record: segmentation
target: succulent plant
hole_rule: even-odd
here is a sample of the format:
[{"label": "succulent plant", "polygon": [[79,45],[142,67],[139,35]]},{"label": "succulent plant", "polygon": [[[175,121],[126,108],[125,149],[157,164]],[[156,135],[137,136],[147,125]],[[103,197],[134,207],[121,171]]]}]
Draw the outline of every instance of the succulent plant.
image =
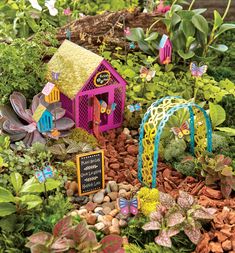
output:
[{"label": "succulent plant", "polygon": [[29,241],[26,245],[26,247],[30,248],[31,252],[42,252],[46,253],[61,252],[67,252],[71,253],[76,252],[84,253],[89,252],[95,252],[106,253],[110,252],[117,253],[117,252],[122,253],[121,249],[122,243],[122,237],[115,235],[111,235],[104,237],[98,244],[96,237],[95,232],[87,228],[86,223],[82,221],[74,226],[72,216],[67,216],[58,222],[55,226],[52,234],[45,232],[39,232],[32,235],[28,238]]},{"label": "succulent plant", "polygon": [[176,202],[170,195],[165,193],[159,192],[160,200],[160,205],[157,206],[157,211],[150,213],[150,222],[149,222],[143,226],[143,230],[159,230],[159,234],[155,239],[155,241],[158,245],[166,247],[172,247],[171,237],[177,235],[182,230],[194,244],[198,243],[201,237],[201,233],[200,231],[201,225],[201,221],[205,220],[206,221],[213,219],[213,215],[216,211],[216,209],[210,208],[205,208],[197,204],[197,203],[194,197],[183,191],[179,191],[179,196]]},{"label": "succulent plant", "polygon": [[197,158],[196,158],[192,156],[186,156],[179,162],[174,163],[174,168],[181,173],[186,176],[191,176],[196,177],[198,174],[199,170],[199,166]]},{"label": "succulent plant", "polygon": [[64,117],[66,111],[62,108],[60,103],[54,103],[49,105],[45,103],[42,94],[38,94],[34,96],[30,109],[27,109],[26,98],[21,93],[17,92],[13,92],[10,98],[10,102],[12,106],[13,110],[6,106],[0,106],[0,117],[1,115],[0,126],[2,131],[10,136],[12,142],[23,140],[26,146],[30,146],[36,142],[46,143],[46,137],[55,138],[50,132],[44,133],[39,133],[36,123],[32,117],[39,104],[42,104],[47,107],[47,110],[51,112],[53,116],[53,121],[56,128],[60,133],[60,137],[64,137],[68,135],[69,131],[74,125],[74,123],[71,119]]},{"label": "succulent plant", "polygon": [[220,184],[221,191],[223,196],[226,198],[228,198],[233,190],[235,190],[235,179],[234,170],[232,166],[232,159],[229,157],[225,157],[224,155],[220,155],[220,154],[213,157],[213,155],[207,155],[207,154],[199,158],[200,163],[202,168],[201,174],[205,177],[205,183],[208,185],[212,185],[218,183]]}]

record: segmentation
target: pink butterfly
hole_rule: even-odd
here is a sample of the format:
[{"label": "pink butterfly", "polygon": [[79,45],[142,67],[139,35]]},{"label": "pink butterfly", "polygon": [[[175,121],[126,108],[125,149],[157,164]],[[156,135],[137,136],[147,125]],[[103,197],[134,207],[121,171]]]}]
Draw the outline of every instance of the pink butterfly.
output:
[{"label": "pink butterfly", "polygon": [[171,6],[170,5],[164,6],[164,4],[163,0],[161,0],[158,6],[157,7],[157,11],[156,9],[157,13],[163,13],[163,14],[170,10]]},{"label": "pink butterfly", "polygon": [[123,215],[127,215],[130,214],[137,215],[139,206],[139,202],[138,198],[134,198],[130,200],[128,200],[124,198],[120,198],[116,201],[118,202],[118,206],[120,210]]},{"label": "pink butterfly", "polygon": [[200,77],[204,74],[206,73],[208,67],[207,65],[197,66],[198,65],[194,62],[193,61],[190,65],[191,74],[196,77]]},{"label": "pink butterfly", "polygon": [[130,28],[128,26],[125,30],[124,28],[124,33],[127,37],[128,36],[131,34]]}]

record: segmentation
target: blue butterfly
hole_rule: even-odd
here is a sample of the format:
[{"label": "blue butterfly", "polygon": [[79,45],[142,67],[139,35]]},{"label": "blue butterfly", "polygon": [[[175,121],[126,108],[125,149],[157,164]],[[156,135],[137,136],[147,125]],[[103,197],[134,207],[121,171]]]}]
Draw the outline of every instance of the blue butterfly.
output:
[{"label": "blue butterfly", "polygon": [[139,103],[135,104],[132,104],[127,106],[127,107],[131,113],[135,112],[136,111],[140,111],[141,109],[141,104]]},{"label": "blue butterfly", "polygon": [[49,166],[47,166],[42,170],[40,170],[36,171],[35,176],[38,179],[39,183],[43,183],[45,182],[47,178],[52,178],[54,174],[53,175],[53,171],[51,167],[52,166],[47,165]]},{"label": "blue butterfly", "polygon": [[132,43],[129,43],[129,48],[131,49],[135,49],[136,47],[135,43],[134,42],[130,42]]},{"label": "blue butterfly", "polygon": [[54,80],[58,80],[60,73],[56,72],[53,72],[52,70],[52,79]]},{"label": "blue butterfly", "polygon": [[194,62],[193,61],[190,65],[191,74],[195,77],[200,77],[204,74],[206,73],[208,67],[207,65],[197,66],[198,65]]},{"label": "blue butterfly", "polygon": [[66,31],[66,38],[71,41],[71,32],[69,28],[67,28]]}]

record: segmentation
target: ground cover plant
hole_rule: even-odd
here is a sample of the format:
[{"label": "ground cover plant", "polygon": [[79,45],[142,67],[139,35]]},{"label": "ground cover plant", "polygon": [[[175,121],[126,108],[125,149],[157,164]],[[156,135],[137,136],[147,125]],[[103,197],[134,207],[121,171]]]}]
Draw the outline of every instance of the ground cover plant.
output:
[{"label": "ground cover plant", "polygon": [[[205,8],[194,9],[195,0],[190,1],[176,0],[151,0],[141,1],[105,0],[91,1],[47,0],[13,1],[7,0],[0,2],[0,253],[47,253],[59,252],[108,253],[192,253],[231,252],[235,251],[234,221],[235,193],[235,132],[234,107],[235,103],[234,52],[234,22],[227,22],[226,18],[232,4],[231,0],[226,1],[227,6],[222,13],[214,9],[212,20],[207,19]],[[94,136],[89,129],[75,128],[74,121],[80,121],[84,114],[72,120],[64,101],[50,104],[46,103],[42,90],[46,83],[48,74],[47,63],[59,47],[62,27],[76,20],[89,20],[89,15],[103,14],[107,11],[120,11],[120,15],[140,15],[153,21],[150,27],[143,29],[139,23],[134,27],[128,27],[125,23],[116,25],[115,29],[124,29],[119,47],[113,47],[107,38],[93,45],[86,36],[81,42],[83,47],[92,48],[107,60],[127,82],[125,107],[123,107],[124,124],[119,128]],[[180,96],[188,102],[194,102],[205,109],[205,113],[209,116],[212,128],[212,153],[201,151],[201,146],[206,146],[207,139],[202,136],[201,144],[195,147],[195,156],[190,152],[190,116],[188,110],[182,109],[173,114],[165,125],[160,139],[158,153],[158,168],[156,178],[156,189],[138,180],[139,136],[140,123],[149,107],[152,103],[166,96]],[[104,150],[104,189],[84,195],[79,194],[78,171],[76,155],[100,150]],[[53,136],[52,132],[41,133],[33,116],[38,104],[43,104],[52,114],[54,124],[61,137]],[[161,63],[159,57],[160,41],[165,32],[172,43],[172,57]],[[115,118],[114,111],[121,106],[117,100],[112,105],[111,114],[105,113],[98,118],[98,111],[92,113],[91,127],[96,128],[100,119],[104,123],[105,119]],[[204,126],[202,115],[195,110],[195,137]],[[95,102],[89,99],[87,114],[91,112]],[[199,74],[192,71],[192,61],[197,68]],[[83,102],[81,97],[74,105],[78,102],[80,107]],[[149,142],[149,153],[153,151]],[[154,141],[154,133],[149,141]],[[161,23],[159,31],[155,28]],[[102,34],[104,27],[99,27]],[[101,108],[105,105],[99,101]],[[68,39],[67,33],[62,36]]]}]

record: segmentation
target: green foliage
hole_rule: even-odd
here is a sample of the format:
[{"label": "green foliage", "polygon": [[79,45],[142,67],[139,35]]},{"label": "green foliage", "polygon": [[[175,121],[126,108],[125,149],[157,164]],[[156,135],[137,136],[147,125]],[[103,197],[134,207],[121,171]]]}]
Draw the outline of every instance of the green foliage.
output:
[{"label": "green foliage", "polygon": [[90,134],[85,130],[81,128],[74,128],[73,130],[72,128],[69,138],[77,142],[78,143],[86,143],[92,147],[93,148],[97,147],[98,146],[97,139],[93,136],[95,135]]},{"label": "green foliage", "polygon": [[226,119],[223,123],[224,126],[229,126],[235,128],[235,120],[234,116],[235,100],[235,96],[231,95],[227,95],[222,99],[221,104],[222,106],[226,112]]},{"label": "green foliage", "polygon": [[216,132],[215,131],[212,135],[212,140],[213,152],[216,153],[221,153],[222,150],[225,149],[229,148],[229,141],[228,137],[222,135]]},{"label": "green foliage", "polygon": [[[47,22],[43,22],[41,27],[37,34],[30,40],[22,39],[18,39],[14,40],[11,44],[1,43],[0,46],[0,104],[7,103],[9,95],[14,91],[20,91],[27,96],[25,98],[32,98],[36,93],[40,92],[45,82],[46,65],[42,62],[43,56],[50,55],[54,52],[52,47],[47,47],[44,43],[47,39],[54,47],[56,44],[55,37],[55,30],[50,27]],[[46,36],[42,31],[47,31]]]},{"label": "green foliage", "polygon": [[180,162],[176,163],[174,163],[174,168],[182,174],[186,176],[190,176],[195,177],[198,175],[199,171],[199,167],[195,158],[190,156],[185,156]]},{"label": "green foliage", "polygon": [[164,149],[164,158],[167,162],[168,161],[180,160],[185,153],[185,151],[187,147],[186,142],[182,139],[174,139],[169,142]]}]

